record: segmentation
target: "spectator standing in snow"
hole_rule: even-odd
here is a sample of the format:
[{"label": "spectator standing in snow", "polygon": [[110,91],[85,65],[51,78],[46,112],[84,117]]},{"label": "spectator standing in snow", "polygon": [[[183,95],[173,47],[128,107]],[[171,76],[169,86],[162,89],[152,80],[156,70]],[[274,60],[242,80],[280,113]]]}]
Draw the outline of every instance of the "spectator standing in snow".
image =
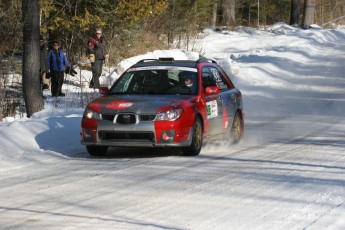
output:
[{"label": "spectator standing in snow", "polygon": [[59,42],[57,41],[53,41],[52,46],[52,50],[49,51],[47,56],[46,63],[46,70],[48,75],[50,75],[51,81],[51,88],[52,96],[54,97],[61,96],[65,96],[65,95],[62,91],[62,87],[64,80],[65,67],[66,68],[70,68],[71,66],[68,60],[67,59],[66,55],[63,51],[59,49]]},{"label": "spectator standing in snow", "polygon": [[97,28],[93,37],[89,39],[88,44],[87,52],[86,53],[91,63],[92,69],[92,78],[89,87],[92,88],[96,88],[94,89],[100,88],[100,83],[99,79],[101,75],[104,61],[106,60],[106,51],[105,40],[103,36],[102,35],[102,30]]}]

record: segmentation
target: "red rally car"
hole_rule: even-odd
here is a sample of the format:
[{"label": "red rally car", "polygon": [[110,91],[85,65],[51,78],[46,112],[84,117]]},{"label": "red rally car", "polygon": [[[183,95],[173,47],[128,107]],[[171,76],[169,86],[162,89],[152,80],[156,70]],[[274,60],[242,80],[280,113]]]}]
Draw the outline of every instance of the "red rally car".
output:
[{"label": "red rally car", "polygon": [[196,61],[176,60],[172,58],[162,58],[158,59],[148,59],[142,60],[132,66],[123,73],[110,89],[103,90],[104,95],[88,104],[83,114],[81,126],[81,143],[86,146],[89,155],[104,155],[109,147],[178,147],[187,156],[194,156],[199,154],[202,147],[203,139],[224,138],[231,143],[238,143],[243,136],[244,130],[244,119],[243,104],[241,92],[237,89],[226,74],[216,62],[203,58]]}]

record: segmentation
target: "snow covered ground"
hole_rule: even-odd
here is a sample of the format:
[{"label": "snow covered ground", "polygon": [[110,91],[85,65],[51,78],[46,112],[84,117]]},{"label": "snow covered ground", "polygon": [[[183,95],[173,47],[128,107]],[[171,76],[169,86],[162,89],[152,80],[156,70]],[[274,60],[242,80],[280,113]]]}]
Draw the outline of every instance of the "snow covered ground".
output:
[{"label": "snow covered ground", "polygon": [[[170,150],[112,148],[105,158],[91,158],[80,143],[80,123],[83,110],[77,87],[67,84],[63,87],[68,96],[58,101],[47,98],[44,110],[29,118],[6,118],[0,124],[0,225],[2,229],[345,229],[345,30],[300,30],[281,23],[264,30],[241,28],[236,31],[214,32],[207,30],[196,46],[204,56],[217,60],[230,75],[234,83],[242,91],[246,115],[245,138],[239,145],[227,146],[217,142],[204,147],[198,157],[184,157],[178,152]],[[119,73],[140,59],[171,55],[177,59],[196,59],[195,52],[170,51],[158,51],[125,60],[117,67]],[[102,80],[105,85],[119,77],[115,72],[109,76],[113,68],[105,68]],[[79,74],[81,78],[89,79],[90,73],[84,71]]]}]

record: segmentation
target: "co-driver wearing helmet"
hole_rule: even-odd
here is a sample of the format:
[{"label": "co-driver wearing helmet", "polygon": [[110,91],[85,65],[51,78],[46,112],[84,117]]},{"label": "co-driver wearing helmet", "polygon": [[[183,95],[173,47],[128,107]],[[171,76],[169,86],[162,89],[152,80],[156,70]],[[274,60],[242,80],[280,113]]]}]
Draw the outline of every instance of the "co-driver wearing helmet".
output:
[{"label": "co-driver wearing helmet", "polygon": [[191,78],[185,78],[184,81],[185,85],[190,88],[191,86],[192,88],[193,83],[193,79]]},{"label": "co-driver wearing helmet", "polygon": [[182,83],[182,87],[186,89],[186,92],[184,93],[192,93],[192,89],[194,78],[193,74],[192,72],[184,71],[179,74],[180,82]]},{"label": "co-driver wearing helmet", "polygon": [[196,77],[196,73],[195,73],[188,71],[182,71],[176,76],[175,74],[175,77],[169,77],[173,80],[176,80],[173,78],[177,78],[178,83],[168,90],[169,93],[188,94],[194,93],[195,89],[193,90],[194,87],[192,87],[194,82],[194,78]]}]

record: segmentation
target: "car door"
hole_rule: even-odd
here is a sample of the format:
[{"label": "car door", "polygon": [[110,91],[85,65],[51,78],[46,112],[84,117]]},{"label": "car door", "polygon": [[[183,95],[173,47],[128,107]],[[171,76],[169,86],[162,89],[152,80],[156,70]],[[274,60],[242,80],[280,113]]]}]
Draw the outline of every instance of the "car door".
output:
[{"label": "car door", "polygon": [[[207,95],[205,96],[206,106],[206,113],[207,111],[206,121],[208,125],[208,134],[211,135],[215,135],[221,133],[222,127],[222,121],[223,123],[222,115],[223,107],[222,98],[220,94],[214,94],[212,95]],[[202,67],[202,84],[204,91],[206,87],[211,86],[217,86],[216,80],[213,73],[211,72],[211,68],[207,66],[203,66],[205,67]]]},{"label": "car door", "polygon": [[210,134],[218,134],[228,132],[231,127],[233,120],[233,118],[237,108],[236,98],[237,96],[236,94],[237,90],[226,80],[226,76],[215,66],[210,66],[206,68],[209,70],[205,70],[205,81],[207,75],[212,80],[208,80],[213,86],[216,85],[220,89],[220,93],[216,95],[210,95],[206,97],[208,108],[209,113],[208,118],[209,123],[210,121]]},{"label": "car door", "polygon": [[234,115],[237,110],[238,106],[237,101],[238,94],[238,90],[236,89],[228,78],[220,69],[221,68],[211,67],[211,71],[214,76],[216,79],[216,83],[218,87],[220,90],[220,96],[222,99],[222,109],[223,107],[222,116],[223,121],[222,124],[223,132],[227,132],[231,127],[233,122]]}]

